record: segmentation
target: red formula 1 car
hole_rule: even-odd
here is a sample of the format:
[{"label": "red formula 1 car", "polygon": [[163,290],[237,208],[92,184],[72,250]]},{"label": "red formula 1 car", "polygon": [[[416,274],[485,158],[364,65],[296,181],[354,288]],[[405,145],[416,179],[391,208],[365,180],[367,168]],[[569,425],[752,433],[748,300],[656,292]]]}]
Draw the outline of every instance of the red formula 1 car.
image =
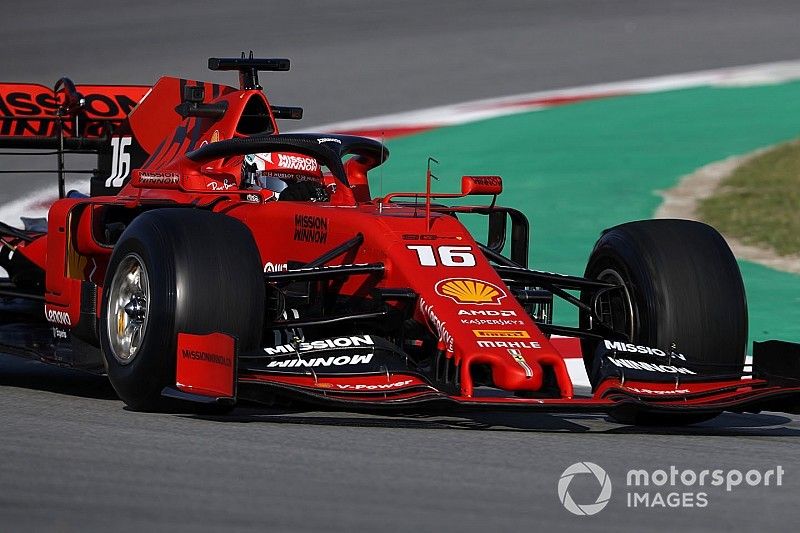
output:
[{"label": "red formula 1 car", "polygon": [[[53,149],[59,160],[59,195],[45,221],[26,221],[24,228],[0,224],[0,264],[9,274],[0,287],[0,341],[5,351],[107,375],[120,397],[132,408],[149,410],[177,404],[226,410],[238,400],[265,402],[299,400],[347,409],[413,408],[602,412],[633,423],[691,423],[726,411],[797,410],[800,406],[800,348],[776,340],[755,345],[753,371],[744,373],[747,321],[745,295],[738,267],[724,240],[709,226],[684,220],[640,220],[605,230],[592,251],[583,278],[528,269],[528,221],[521,212],[494,204],[503,186],[498,176],[464,176],[459,194],[431,194],[429,172],[427,192],[400,192],[373,199],[366,176],[389,156],[382,143],[363,137],[323,134],[279,134],[275,119],[301,117],[302,109],[271,106],[258,84],[258,70],[288,70],[288,59],[209,59],[210,69],[239,71],[240,88],[165,77],[151,87],[77,86],[63,78],[52,91],[39,85],[0,84],[0,146],[11,149]],[[593,392],[577,395],[562,357],[549,340],[552,334],[579,336]],[[98,154],[89,196],[64,190],[64,156],[73,152]],[[554,296],[577,308],[579,327],[552,324]],[[461,222],[468,215],[488,218],[487,241],[477,241]],[[486,197],[480,205],[443,205],[449,198]]]}]

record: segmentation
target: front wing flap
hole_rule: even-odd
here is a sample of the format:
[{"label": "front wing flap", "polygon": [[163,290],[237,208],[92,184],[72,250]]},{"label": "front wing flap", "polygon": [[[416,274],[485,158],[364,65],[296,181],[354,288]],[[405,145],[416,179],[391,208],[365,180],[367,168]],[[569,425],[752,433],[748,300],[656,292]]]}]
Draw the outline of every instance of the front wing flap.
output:
[{"label": "front wing flap", "polygon": [[592,397],[558,398],[524,398],[504,396],[462,396],[445,393],[425,382],[421,376],[406,374],[340,376],[315,382],[312,376],[297,376],[292,379],[264,374],[239,374],[239,398],[260,401],[278,396],[287,396],[333,407],[352,409],[383,410],[389,408],[403,409],[412,406],[448,406],[455,409],[477,410],[558,412],[655,413],[718,413],[723,411],[750,412],[769,410],[800,413],[800,386],[775,385],[766,380],[751,379],[747,380],[696,382],[676,388],[663,388],[664,383],[641,382],[622,383],[614,379],[603,382]]}]

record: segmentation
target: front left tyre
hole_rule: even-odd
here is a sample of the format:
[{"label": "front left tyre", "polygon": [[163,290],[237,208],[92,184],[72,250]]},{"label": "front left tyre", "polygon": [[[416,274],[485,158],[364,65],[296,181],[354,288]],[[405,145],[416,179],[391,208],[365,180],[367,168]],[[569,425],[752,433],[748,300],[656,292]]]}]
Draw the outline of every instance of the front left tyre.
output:
[{"label": "front left tyre", "polygon": [[265,290],[260,255],[251,233],[242,222],[224,215],[187,208],[154,209],[139,216],[126,228],[116,245],[107,269],[101,308],[100,341],[109,379],[120,398],[132,409],[154,411],[170,408],[171,403],[160,394],[165,387],[175,387],[176,348],[178,332],[201,334],[220,332],[236,337],[240,351],[256,349],[260,346],[263,324]]}]

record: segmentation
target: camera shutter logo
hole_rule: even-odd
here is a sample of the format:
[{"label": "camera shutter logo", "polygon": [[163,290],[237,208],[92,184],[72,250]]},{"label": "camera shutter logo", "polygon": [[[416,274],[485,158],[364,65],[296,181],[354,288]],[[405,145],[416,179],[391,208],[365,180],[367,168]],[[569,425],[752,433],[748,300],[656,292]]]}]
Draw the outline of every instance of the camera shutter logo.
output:
[{"label": "camera shutter logo", "polygon": [[[598,513],[605,508],[610,499],[612,491],[612,486],[610,478],[603,468],[591,462],[581,462],[570,465],[562,474],[558,483],[558,496],[563,506],[570,512],[576,515],[583,516],[590,516]],[[594,503],[586,504],[577,504],[572,498],[568,490],[573,478],[579,474],[592,474],[601,486],[600,492]]]}]

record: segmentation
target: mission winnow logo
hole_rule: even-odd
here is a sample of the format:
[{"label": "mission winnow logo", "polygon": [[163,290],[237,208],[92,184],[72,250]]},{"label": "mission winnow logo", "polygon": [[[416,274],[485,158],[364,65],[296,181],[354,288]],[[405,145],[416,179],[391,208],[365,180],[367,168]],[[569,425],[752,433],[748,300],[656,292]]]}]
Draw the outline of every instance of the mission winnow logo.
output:
[{"label": "mission winnow logo", "polygon": [[182,349],[182,356],[187,359],[203,361],[228,367],[232,366],[233,362],[231,357],[210,352],[187,349]]},{"label": "mission winnow logo", "polygon": [[269,355],[294,355],[294,356],[268,362],[268,368],[319,367],[341,366],[363,364],[367,364],[373,359],[374,353],[354,354],[346,354],[338,356],[330,356],[306,358],[299,357],[299,354],[304,352],[325,351],[363,347],[371,347],[375,344],[373,339],[368,335],[357,336],[340,337],[293,344],[286,344],[263,349]]}]

